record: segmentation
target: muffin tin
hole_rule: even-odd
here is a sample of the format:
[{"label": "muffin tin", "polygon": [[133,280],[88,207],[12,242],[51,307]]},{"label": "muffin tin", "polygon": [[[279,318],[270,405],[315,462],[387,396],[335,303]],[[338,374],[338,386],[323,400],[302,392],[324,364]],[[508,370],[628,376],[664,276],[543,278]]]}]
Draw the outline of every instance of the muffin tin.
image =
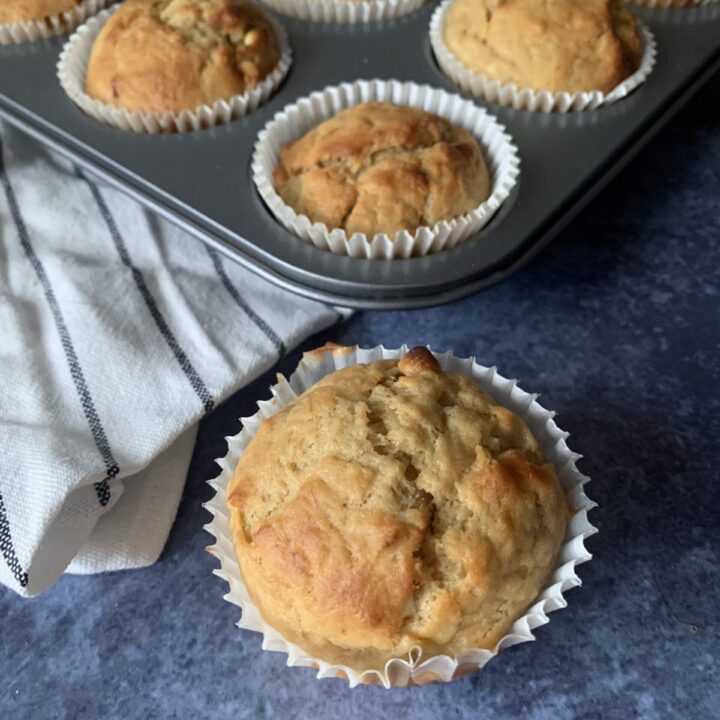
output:
[{"label": "muffin tin", "polygon": [[656,38],[658,53],[655,69],[638,91],[614,105],[587,112],[549,115],[509,109],[478,101],[508,129],[521,153],[520,183],[488,226],[461,246],[423,258],[371,260],[338,256],[304,244],[282,227],[262,203],[251,180],[250,161],[257,134],[278,110],[315,90],[346,81],[377,78],[415,81],[462,94],[437,68],[430,49],[427,29],[436,4],[432,2],[396,20],[359,25],[333,25],[275,16],[289,32],[294,58],[288,77],[272,99],[250,115],[212,129],[173,135],[137,135],[108,127],[83,114],[62,92],[54,68],[65,38],[0,47],[0,116],[6,119],[270,281],[302,295],[350,307],[383,309],[427,306],[459,298],[504,279],[534,256],[720,65],[720,4],[682,10],[636,10]]}]

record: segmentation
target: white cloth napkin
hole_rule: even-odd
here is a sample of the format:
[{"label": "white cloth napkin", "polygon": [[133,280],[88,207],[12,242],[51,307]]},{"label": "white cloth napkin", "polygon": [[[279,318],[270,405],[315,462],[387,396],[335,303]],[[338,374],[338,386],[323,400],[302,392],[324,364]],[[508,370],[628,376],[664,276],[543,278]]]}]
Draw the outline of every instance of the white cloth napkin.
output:
[{"label": "white cloth napkin", "polygon": [[99,183],[6,125],[0,129],[0,484],[0,582],[28,597],[42,592],[65,571],[88,573],[145,566],[156,561],[165,543],[178,506],[200,418],[237,389],[268,369],[288,348],[340,319],[339,311],[276,288],[153,215],[122,194]]}]

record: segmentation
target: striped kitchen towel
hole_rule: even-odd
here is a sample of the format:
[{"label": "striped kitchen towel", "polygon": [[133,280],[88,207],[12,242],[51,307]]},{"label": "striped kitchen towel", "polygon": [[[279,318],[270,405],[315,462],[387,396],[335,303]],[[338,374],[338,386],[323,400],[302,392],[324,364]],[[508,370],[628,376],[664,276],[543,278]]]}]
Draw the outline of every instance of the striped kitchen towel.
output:
[{"label": "striped kitchen towel", "polygon": [[102,185],[9,127],[0,127],[0,552],[0,581],[24,596],[40,594],[65,571],[87,573],[145,566],[158,559],[175,516],[190,459],[199,419],[234,391],[266,370],[289,348],[342,317],[338,310],[285,292],[260,279],[144,209],[121,193]]}]

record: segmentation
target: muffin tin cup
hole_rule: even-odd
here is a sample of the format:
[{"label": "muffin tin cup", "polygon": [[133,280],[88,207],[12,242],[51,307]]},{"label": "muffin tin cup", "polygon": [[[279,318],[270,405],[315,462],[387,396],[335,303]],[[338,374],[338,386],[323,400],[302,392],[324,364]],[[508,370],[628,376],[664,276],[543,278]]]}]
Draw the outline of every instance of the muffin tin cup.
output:
[{"label": "muffin tin cup", "polygon": [[264,4],[277,12],[290,17],[319,22],[352,24],[359,23],[366,23],[392,19],[414,11],[424,4],[425,0],[363,0],[359,2],[352,0],[263,0]]},{"label": "muffin tin cup", "polygon": [[[312,93],[279,111],[259,134],[252,158],[252,175],[259,194],[275,218],[300,239],[320,249],[356,258],[387,259],[426,255],[456,246],[481,230],[491,219],[515,186],[519,173],[519,158],[517,148],[503,126],[491,115],[471,101],[454,94],[425,85],[394,80],[359,80]],[[390,102],[432,112],[469,131],[479,142],[491,176],[491,194],[482,204],[464,215],[431,226],[422,226],[413,233],[402,231],[393,236],[378,234],[372,237],[357,232],[350,236],[341,228],[330,229],[324,223],[314,222],[285,203],[275,189],[272,177],[282,146],[301,137],[312,128],[349,107],[368,101]]]},{"label": "muffin tin cup", "polygon": [[519,110],[548,113],[555,112],[562,113],[592,110],[618,101],[627,96],[646,80],[655,65],[656,45],[653,35],[643,24],[639,23],[644,43],[644,49],[639,69],[607,94],[599,90],[578,93],[539,91],[528,88],[519,88],[514,84],[502,83],[470,70],[457,59],[444,43],[443,32],[446,14],[454,0],[445,0],[436,9],[431,18],[429,29],[430,42],[437,62],[443,73],[462,90],[482,99]]},{"label": "muffin tin cup", "polygon": [[297,645],[290,642],[264,621],[248,592],[234,551],[228,516],[226,491],[240,457],[262,422],[293,402],[299,395],[329,373],[348,366],[383,359],[399,359],[407,350],[407,346],[393,351],[380,346],[370,349],[335,347],[306,354],[289,380],[278,374],[278,383],[271,387],[272,399],[258,402],[258,413],[242,419],[243,429],[239,434],[228,438],[228,454],[217,462],[221,469],[221,474],[209,483],[216,495],[203,506],[214,516],[205,529],[215,537],[215,543],[206,549],[220,561],[220,568],[212,571],[230,584],[225,600],[243,609],[237,627],[262,633],[262,649],[287,653],[287,665],[318,668],[317,679],[329,677],[347,678],[351,687],[361,684],[381,684],[387,688],[434,682],[447,682],[474,672],[503,650],[513,645],[535,639],[532,630],[549,622],[548,613],[567,606],[564,592],[581,584],[575,566],[592,559],[583,541],[598,530],[587,519],[588,512],[597,505],[587,497],[583,488],[589,479],[577,470],[576,461],[581,457],[569,449],[566,440],[569,434],[559,429],[554,421],[554,414],[537,403],[537,396],[521,390],[516,381],[503,378],[495,369],[481,366],[472,358],[460,359],[449,353],[435,354],[443,370],[457,372],[473,379],[497,402],[510,409],[523,418],[540,442],[548,462],[552,462],[567,496],[572,513],[553,573],[536,600],[494,648],[471,648],[455,656],[437,656],[423,658],[419,648],[413,648],[407,657],[389,660],[382,671],[371,669],[360,671],[308,655]]},{"label": "muffin tin cup", "polygon": [[103,11],[83,24],[69,39],[61,52],[57,66],[57,76],[63,89],[70,99],[86,113],[101,122],[129,132],[154,134],[169,132],[187,132],[215,126],[245,115],[254,110],[269,99],[287,74],[291,64],[292,54],[287,34],[284,28],[271,17],[269,19],[275,30],[280,50],[280,58],[276,68],[253,89],[216,102],[179,112],[145,112],[117,107],[93,98],[85,92],[85,81],[92,47],[97,35],[119,5]]},{"label": "muffin tin cup", "polygon": [[27,42],[31,42],[56,36],[73,30],[81,24],[88,18],[103,10],[112,0],[83,0],[83,2],[71,9],[54,16],[49,16],[40,20],[4,24],[0,24],[0,45],[18,44]]}]

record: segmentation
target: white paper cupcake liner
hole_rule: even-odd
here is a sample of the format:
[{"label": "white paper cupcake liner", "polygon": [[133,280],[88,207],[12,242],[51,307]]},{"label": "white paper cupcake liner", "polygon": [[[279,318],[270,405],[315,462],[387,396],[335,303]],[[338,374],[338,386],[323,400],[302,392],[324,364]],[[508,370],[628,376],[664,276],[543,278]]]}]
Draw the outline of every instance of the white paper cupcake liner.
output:
[{"label": "white paper cupcake liner", "polygon": [[411,12],[423,5],[426,0],[262,0],[268,7],[284,15],[305,20],[330,23],[365,23],[392,19]]},{"label": "white paper cupcake liner", "polygon": [[115,0],[84,0],[80,4],[64,12],[54,16],[49,16],[40,20],[4,24],[0,24],[0,45],[16,44],[50,38],[73,30],[87,19],[100,11]]},{"label": "white paper cupcake liner", "polygon": [[306,354],[288,381],[279,374],[277,384],[271,387],[272,399],[258,402],[258,413],[242,420],[243,429],[238,435],[228,438],[228,454],[217,461],[222,470],[221,474],[209,483],[215,491],[214,497],[203,506],[214,516],[205,529],[215,537],[215,543],[207,549],[220,561],[220,568],[212,571],[230,584],[225,600],[243,609],[238,627],[262,633],[262,649],[287,653],[287,666],[310,666],[318,669],[317,678],[343,677],[348,679],[351,687],[364,683],[382,684],[387,688],[437,681],[449,681],[480,669],[502,650],[519,643],[534,640],[533,630],[549,622],[548,613],[567,606],[563,593],[581,584],[575,566],[592,559],[583,541],[598,530],[588,521],[587,513],[597,505],[586,496],[584,486],[590,479],[577,471],[576,462],[581,456],[571,451],[566,442],[568,434],[559,429],[554,421],[554,413],[543,408],[537,401],[537,396],[521,390],[516,381],[503,378],[495,369],[478,365],[473,358],[459,359],[448,353],[435,355],[445,371],[459,372],[473,379],[498,402],[524,419],[542,446],[547,461],[553,463],[573,513],[552,575],[536,600],[492,650],[480,648],[466,650],[454,657],[444,656],[422,658],[418,647],[414,648],[406,658],[388,660],[383,672],[372,669],[362,672],[310,656],[297,645],[289,642],[263,620],[247,591],[234,551],[228,518],[226,490],[241,455],[265,418],[272,416],[327,374],[347,366],[382,359],[399,359],[407,350],[407,346],[392,351],[381,346],[372,349],[338,348]]},{"label": "white paper cupcake liner", "polygon": [[[259,134],[252,160],[253,179],[260,195],[274,216],[291,232],[305,242],[337,254],[374,259],[404,258],[425,255],[453,247],[469,238],[487,224],[515,186],[519,172],[519,158],[517,148],[503,126],[491,115],[469,100],[428,86],[394,80],[360,80],[315,92],[278,112]],[[368,101],[391,102],[432,112],[469,131],[479,142],[491,176],[491,193],[487,200],[466,214],[430,227],[422,226],[413,233],[402,231],[391,237],[386,234],[378,234],[372,237],[359,233],[348,236],[342,228],[329,229],[325,224],[312,221],[285,203],[274,188],[273,171],[279,160],[280,148],[301,137],[315,126],[349,107]]]},{"label": "white paper cupcake liner", "polygon": [[639,69],[607,94],[599,90],[579,93],[539,91],[527,88],[518,88],[515,84],[505,83],[486,77],[467,68],[454,56],[444,43],[443,32],[446,14],[454,0],[445,0],[436,9],[432,16],[429,28],[430,42],[439,67],[450,80],[463,90],[477,97],[515,109],[546,113],[555,112],[563,113],[592,110],[624,98],[644,82],[654,67],[656,56],[656,44],[653,36],[645,26],[640,23],[640,28],[644,42],[644,49]]},{"label": "white paper cupcake liner", "polygon": [[57,67],[57,75],[62,87],[70,99],[86,113],[99,121],[126,131],[138,133],[187,132],[215,126],[245,115],[268,100],[288,72],[292,58],[291,50],[287,34],[283,27],[269,16],[275,30],[281,54],[277,67],[253,89],[216,102],[179,112],[145,112],[117,107],[90,97],[85,91],[87,68],[93,44],[100,31],[109,18],[120,6],[119,5],[100,13],[86,22],[69,38],[60,55]]}]

